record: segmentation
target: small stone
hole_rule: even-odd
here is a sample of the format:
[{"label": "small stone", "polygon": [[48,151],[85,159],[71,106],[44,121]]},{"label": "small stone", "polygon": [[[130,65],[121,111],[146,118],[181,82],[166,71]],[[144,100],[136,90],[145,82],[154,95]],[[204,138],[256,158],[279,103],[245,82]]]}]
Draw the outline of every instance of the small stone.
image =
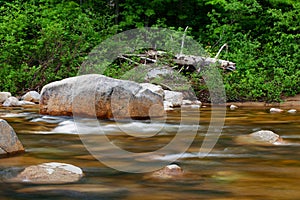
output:
[{"label": "small stone", "polygon": [[21,100],[32,102],[38,103],[40,99],[40,94],[38,92],[34,91],[30,91],[28,92],[20,98],[23,99]]},{"label": "small stone", "polygon": [[11,93],[9,92],[0,92],[0,103],[6,102],[4,101],[9,98],[10,96],[11,98]]},{"label": "small stone", "polygon": [[164,100],[167,101],[168,101],[172,103],[173,105],[173,107],[180,107],[183,103],[183,93],[179,92],[172,91],[166,90],[164,90],[164,95],[165,93]]},{"label": "small stone", "polygon": [[68,164],[64,163],[51,162],[49,163],[45,163],[38,165],[34,165],[27,167],[19,174],[15,177],[9,180],[9,182],[25,182],[37,184],[54,184],[69,183],[78,181],[83,176],[83,172],[80,168],[73,165]]},{"label": "small stone", "polygon": [[283,112],[283,110],[278,108],[271,108],[270,111],[272,113],[276,113]]},{"label": "small stone", "polygon": [[231,106],[230,104],[230,110],[234,110],[238,108],[237,106],[232,104]]},{"label": "small stone", "polygon": [[298,111],[295,109],[291,109],[286,112],[290,113],[296,113]]},{"label": "small stone", "polygon": [[161,86],[152,84],[150,83],[141,83],[140,85],[145,89],[149,89],[149,90],[162,96],[163,98],[164,94],[164,91]]},{"label": "small stone", "polygon": [[8,98],[4,101],[3,106],[6,107],[19,106],[19,100],[15,97],[10,97]]},{"label": "small stone", "polygon": [[183,171],[181,167],[180,167],[176,164],[170,164],[172,165],[168,165],[161,169],[152,173],[151,177],[155,178],[164,179],[170,179],[180,177],[183,175]]}]

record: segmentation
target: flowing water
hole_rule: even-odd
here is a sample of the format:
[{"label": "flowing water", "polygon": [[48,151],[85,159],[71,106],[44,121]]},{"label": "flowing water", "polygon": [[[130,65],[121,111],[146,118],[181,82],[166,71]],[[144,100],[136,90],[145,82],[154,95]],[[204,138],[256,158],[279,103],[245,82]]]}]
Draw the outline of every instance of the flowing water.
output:
[{"label": "flowing water", "polygon": [[[300,113],[269,113],[267,108],[227,110],[224,127],[216,144],[210,153],[204,157],[199,156],[198,152],[210,124],[211,116],[211,108],[191,109],[182,114],[179,110],[169,112],[166,119],[154,121],[136,121],[126,122],[100,121],[97,126],[92,120],[84,119],[74,126],[73,119],[69,117],[62,117],[40,116],[36,107],[0,109],[0,118],[6,119],[15,130],[26,149],[26,153],[12,157],[0,159],[0,199],[7,200],[18,199],[22,200],[29,199],[116,199],[133,200],[192,199],[300,199]],[[159,179],[151,178],[148,173],[129,173],[116,170],[108,167],[93,157],[83,143],[85,139],[82,135],[91,136],[99,144],[98,148],[107,148],[101,141],[97,141],[99,135],[104,135],[117,146],[128,151],[136,153],[154,151],[168,144],[178,132],[179,127],[184,127],[182,132],[187,134],[194,129],[188,124],[182,123],[182,115],[188,116],[191,121],[201,112],[197,134],[191,145],[179,159],[173,162],[179,165],[184,171],[184,176],[172,179]],[[79,166],[84,172],[84,176],[79,182],[66,184],[46,184],[8,183],[4,181],[14,176],[26,166],[39,164],[46,162],[62,162]],[[271,130],[278,134],[287,142],[283,145],[250,145],[238,143],[236,138],[258,130]],[[151,164],[155,159],[167,161],[178,154],[176,150],[167,154],[157,156],[161,159],[153,158],[143,158]],[[113,161],[114,165],[126,169],[131,168],[129,164],[121,158]],[[155,132],[150,138],[146,136]],[[100,123],[102,131],[98,131]],[[133,137],[138,133],[140,137]],[[80,136],[76,131],[80,130]]]}]

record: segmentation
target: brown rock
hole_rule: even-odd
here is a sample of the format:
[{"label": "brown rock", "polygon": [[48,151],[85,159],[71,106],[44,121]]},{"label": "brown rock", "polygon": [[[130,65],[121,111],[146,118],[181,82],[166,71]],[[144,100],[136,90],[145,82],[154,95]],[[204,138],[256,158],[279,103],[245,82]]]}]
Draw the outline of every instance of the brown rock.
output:
[{"label": "brown rock", "polygon": [[179,166],[175,164],[170,164],[172,165],[168,165],[161,169],[152,173],[151,176],[152,178],[165,179],[179,178],[180,177],[183,175],[183,171]]},{"label": "brown rock", "polygon": [[25,182],[39,184],[55,184],[66,183],[75,182],[79,180],[83,175],[83,173],[81,169],[73,165],[63,163],[52,162],[48,163],[44,163],[39,165],[33,165],[26,168],[19,174],[15,177],[7,181],[12,182]]},{"label": "brown rock", "polygon": [[0,120],[0,156],[3,155],[13,154],[16,153],[20,152],[24,152],[24,148],[22,144],[19,140],[14,130],[13,129],[5,120],[1,119]]}]

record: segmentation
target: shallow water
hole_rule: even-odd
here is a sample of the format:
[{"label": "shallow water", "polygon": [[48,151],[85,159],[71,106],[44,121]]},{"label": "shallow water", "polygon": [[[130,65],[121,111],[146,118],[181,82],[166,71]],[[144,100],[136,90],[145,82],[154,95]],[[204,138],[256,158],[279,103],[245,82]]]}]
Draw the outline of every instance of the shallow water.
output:
[{"label": "shallow water", "polygon": [[[178,110],[169,112],[167,117],[160,119],[128,122],[96,121],[88,119],[80,119],[74,126],[74,120],[69,117],[40,116],[36,107],[26,107],[28,108],[0,109],[0,117],[8,121],[15,130],[26,149],[26,153],[13,157],[0,159],[0,195],[2,200],[21,199],[115,199],[134,200],[141,199],[145,200],[178,199],[300,199],[300,130],[300,114],[278,113],[269,113],[267,109],[247,109],[227,110],[224,127],[222,133],[212,151],[205,158],[198,153],[210,123],[211,111],[210,107],[200,109],[200,120],[198,119],[199,109],[185,110],[183,114]],[[148,157],[132,156],[133,160],[146,163],[147,167],[156,167],[155,163],[168,162],[175,158],[181,157],[173,162],[181,166],[186,174],[181,178],[170,180],[160,180],[149,178],[149,173],[131,173],[119,171],[108,167],[96,159],[103,152],[113,157],[110,153],[112,147],[105,145],[105,140],[100,136],[105,136],[116,146],[136,154],[140,153],[157,151],[172,141],[180,129],[185,136],[189,136],[194,130],[190,122],[194,122],[199,121],[197,134],[192,144],[184,154],[180,154],[180,147],[172,149],[163,154],[152,155]],[[4,182],[27,166],[45,162],[63,162],[75,165],[83,169],[85,176],[77,183],[53,185],[46,184],[10,183]],[[255,131],[264,129],[271,130],[278,134],[286,141],[285,145],[266,146],[237,144],[235,138]],[[118,155],[110,164],[125,169],[132,167],[130,160],[126,155]],[[93,140],[97,145],[92,149],[83,145]],[[89,151],[96,153],[94,158]],[[187,116],[183,123],[182,116]]]}]

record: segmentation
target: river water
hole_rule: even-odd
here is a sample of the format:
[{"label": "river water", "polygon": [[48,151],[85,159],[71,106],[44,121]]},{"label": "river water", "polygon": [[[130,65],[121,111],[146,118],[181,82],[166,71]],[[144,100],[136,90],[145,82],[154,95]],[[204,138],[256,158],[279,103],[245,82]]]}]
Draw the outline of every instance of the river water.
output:
[{"label": "river water", "polygon": [[[135,153],[155,151],[169,143],[178,133],[178,128],[184,126],[187,134],[192,131],[188,124],[182,123],[182,115],[190,116],[191,120],[200,113],[199,125],[196,136],[190,146],[180,158],[172,163],[178,164],[184,171],[184,176],[172,179],[159,179],[151,178],[150,173],[129,173],[108,167],[93,156],[83,143],[84,138],[80,135],[94,135],[97,141],[97,127],[92,121],[86,120],[76,124],[78,129],[74,126],[73,119],[69,117],[55,117],[39,115],[37,107],[28,107],[24,108],[0,108],[0,118],[7,120],[15,130],[26,149],[24,154],[0,160],[0,200],[51,199],[116,199],[133,200],[194,199],[216,199],[220,200],[235,199],[300,199],[300,113],[291,114],[286,112],[278,113],[270,113],[267,108],[241,108],[234,110],[227,109],[224,127],[220,136],[211,152],[206,157],[198,157],[199,149],[206,135],[211,119],[211,107],[190,109],[183,114],[179,109],[169,112],[165,119],[152,122],[146,121],[135,121],[118,123],[111,121],[99,121],[104,131],[100,134],[105,135],[119,147]],[[84,172],[84,176],[79,182],[66,184],[47,184],[7,183],[6,180],[14,176],[26,166],[39,164],[46,162],[62,162],[79,166]],[[250,145],[238,143],[236,138],[258,130],[271,130],[278,134],[287,142],[283,145]],[[163,160],[168,161],[178,153],[174,149],[174,153],[159,155],[161,159],[153,158],[145,158],[151,160]],[[126,169],[130,168],[123,158],[113,160],[113,165]],[[157,132],[153,137],[147,137],[153,130]],[[133,137],[135,133],[141,134],[141,138]],[[102,141],[98,141],[100,148]],[[79,128],[81,133],[76,133]]]}]

